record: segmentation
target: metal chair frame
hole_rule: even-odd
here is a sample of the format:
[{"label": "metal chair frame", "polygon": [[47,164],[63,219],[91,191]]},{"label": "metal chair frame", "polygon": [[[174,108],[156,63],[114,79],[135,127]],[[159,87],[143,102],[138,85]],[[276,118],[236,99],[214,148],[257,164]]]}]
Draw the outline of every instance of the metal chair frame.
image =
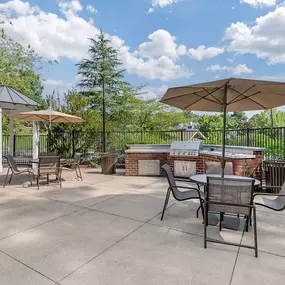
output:
[{"label": "metal chair frame", "polygon": [[[197,219],[198,217],[198,213],[200,209],[201,209],[203,217],[204,218],[203,198],[202,197],[203,193],[198,189],[193,187],[188,187],[176,185],[176,181],[181,181],[186,182],[186,180],[182,179],[175,179],[170,167],[166,164],[164,164],[161,168],[166,174],[169,185],[168,189],[167,190],[165,201],[161,217],[161,221],[163,220],[164,214],[168,204],[170,195],[172,192],[173,197],[178,201],[183,201],[188,200],[195,199],[200,201],[200,205],[196,213]],[[179,189],[186,189],[190,191],[185,191],[191,194],[197,194],[197,196],[193,195],[186,196],[183,198],[179,198],[178,195],[184,193],[178,190]]]},{"label": "metal chair frame", "polygon": [[[256,205],[262,206],[274,211],[281,211],[285,210],[285,183],[284,183],[282,187],[278,186],[262,186],[257,189],[269,189],[271,190],[276,189],[280,189],[282,190],[278,193],[264,193],[260,192],[256,193],[253,194],[253,199],[257,196],[278,197],[272,202],[276,202],[279,200],[277,199],[282,199],[283,205],[278,207],[279,206],[274,207],[267,205],[264,203],[255,202],[255,206]],[[284,199],[281,198],[283,198],[284,196]]]},{"label": "metal chair frame", "polygon": [[47,177],[47,183],[48,185],[50,181],[49,179],[49,175],[55,175],[56,177],[57,182],[60,184],[60,188],[62,188],[61,177],[62,167],[61,169],[60,162],[60,157],[58,156],[41,156],[40,158],[39,156],[39,161],[38,168],[33,170],[37,173],[33,175],[37,176],[36,177],[36,181],[38,189],[39,191],[39,178],[44,175],[48,176]]},{"label": "metal chair frame", "polygon": [[75,171],[76,173],[76,177],[77,179],[81,179],[81,181],[83,181],[83,177],[81,172],[80,165],[79,166],[81,159],[82,153],[76,153],[74,157],[74,158],[73,162],[69,163],[64,163],[60,166],[62,166],[62,170]]},{"label": "metal chair frame", "polygon": [[[18,168],[14,159],[11,155],[5,155],[7,156],[3,156],[7,161],[9,166],[7,172],[6,176],[4,181],[3,188],[5,187],[7,183],[10,184],[12,180],[13,175],[15,175],[15,176],[27,173],[29,176],[30,184],[32,187],[32,181],[33,173],[29,167],[27,169],[23,170],[20,171]],[[11,174],[9,179],[8,179],[10,172],[11,170]]]},{"label": "metal chair frame", "polygon": [[[252,180],[251,191],[250,196],[251,194],[251,200],[248,204],[244,204],[228,203],[217,201],[213,201],[209,200],[209,194],[211,190],[209,182],[210,179],[214,180],[229,181],[233,181],[236,179],[229,178],[207,177],[207,188],[205,198],[205,202],[204,235],[204,248],[207,249],[207,242],[223,244],[234,246],[247,248],[254,249],[256,259],[258,256],[258,252],[257,233],[256,210],[255,203],[254,205],[253,198],[254,180]],[[249,208],[249,213],[245,227],[245,230],[248,226],[248,222],[253,211],[253,222],[254,242],[254,246],[245,245],[238,243],[228,242],[210,238],[207,237],[208,216],[209,212],[209,205],[214,205],[229,206],[237,209],[235,214],[239,214],[240,208]],[[222,219],[223,217],[224,212],[220,212],[220,218]],[[222,220],[220,219],[220,230],[222,229],[221,224]]]}]

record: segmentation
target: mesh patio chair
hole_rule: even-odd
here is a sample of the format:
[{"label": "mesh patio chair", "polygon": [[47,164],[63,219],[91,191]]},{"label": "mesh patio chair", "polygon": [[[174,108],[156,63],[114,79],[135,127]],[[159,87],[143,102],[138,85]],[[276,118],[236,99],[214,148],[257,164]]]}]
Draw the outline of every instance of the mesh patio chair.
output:
[{"label": "mesh patio chair", "polygon": [[[207,181],[207,188],[205,198],[205,209],[204,232],[204,247],[207,248],[207,242],[219,243],[249,248],[255,250],[255,257],[258,257],[257,237],[256,216],[256,209],[253,200],[254,179],[239,179],[214,177],[208,176]],[[224,214],[241,215],[245,216],[246,220],[246,224],[245,229],[248,225],[248,222],[251,216],[252,210],[254,219],[253,221],[254,241],[254,246],[239,244],[241,243],[232,243],[210,238],[207,237],[208,216],[209,212],[224,213]],[[220,214],[220,230],[222,230],[222,219],[224,215]]]},{"label": "mesh patio chair", "polygon": [[[205,162],[205,166],[206,174],[222,174],[221,162]],[[225,172],[223,172],[227,175],[233,175],[233,166],[232,162],[226,162],[225,168]]]},{"label": "mesh patio chair", "polygon": [[60,189],[62,187],[61,180],[61,176],[60,157],[58,156],[40,156],[39,159],[38,168],[33,170],[35,171],[34,175],[36,176],[36,180],[38,189],[39,189],[39,181],[40,177],[45,176],[47,176],[47,183],[49,184],[50,181],[49,178],[50,175],[55,175],[57,181],[60,185]]},{"label": "mesh patio chair", "polygon": [[[33,174],[32,170],[28,167],[28,168],[23,170],[19,170],[14,159],[11,155],[7,155],[3,157],[7,159],[8,167],[7,173],[5,179],[3,186],[3,188],[5,187],[7,183],[10,184],[12,180],[13,175],[18,176],[16,175],[26,174],[26,172],[29,176],[31,186],[32,184],[32,180]],[[11,174],[10,179],[9,176],[10,172]]]},{"label": "mesh patio chair", "polygon": [[82,182],[83,180],[82,174],[80,169],[80,165],[82,154],[83,153],[76,153],[72,162],[63,162],[62,166],[62,170],[73,171],[77,172],[76,173],[76,177],[77,179],[80,178]]},{"label": "mesh patio chair", "polygon": [[[278,186],[261,186],[260,188],[268,190],[278,190],[279,193],[256,193],[253,195],[255,199],[256,196],[265,196],[265,197],[262,197],[262,202],[255,202],[255,205],[263,206],[274,211],[281,211],[285,210],[285,183],[283,183],[282,187]],[[268,197],[277,197],[274,199],[270,199],[266,198],[266,196]],[[280,189],[280,193],[279,191]]]},{"label": "mesh patio chair", "polygon": [[[198,214],[200,209],[201,209],[203,217],[204,217],[204,213],[203,204],[204,193],[202,192],[198,189],[193,187],[189,187],[181,186],[177,185],[176,182],[177,181],[185,182],[185,179],[175,179],[171,169],[168,164],[164,164],[161,168],[165,173],[166,174],[169,185],[166,196],[161,217],[161,221],[163,220],[164,214],[167,207],[170,195],[171,192],[173,196],[177,201],[183,201],[188,200],[195,199],[200,201],[200,205],[196,213],[198,219]],[[178,189],[183,189],[188,191],[181,191]]]}]

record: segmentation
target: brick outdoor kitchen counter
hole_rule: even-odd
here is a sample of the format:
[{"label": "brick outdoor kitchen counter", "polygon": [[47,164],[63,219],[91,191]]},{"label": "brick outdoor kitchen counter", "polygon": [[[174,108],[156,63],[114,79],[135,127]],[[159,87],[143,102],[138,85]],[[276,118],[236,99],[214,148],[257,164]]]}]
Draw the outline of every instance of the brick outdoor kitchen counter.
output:
[{"label": "brick outdoor kitchen counter", "polygon": [[[170,166],[176,175],[181,177],[189,177],[190,175],[201,174],[205,173],[205,162],[209,161],[220,162],[222,155],[222,147],[215,145],[203,145],[198,155],[196,156],[172,156],[170,153],[170,145],[147,145],[130,145],[126,151],[125,168],[125,175],[129,176],[148,175],[161,175],[160,166],[166,163]],[[226,162],[232,162],[233,166],[233,171],[235,175],[246,176],[251,176],[260,180],[262,179],[262,170],[261,166],[264,148],[245,147],[235,146],[226,146]],[[177,175],[177,173],[181,173],[176,168],[180,168],[184,169],[184,164],[187,171],[182,174]],[[149,166],[149,172],[145,170],[146,166]]]}]

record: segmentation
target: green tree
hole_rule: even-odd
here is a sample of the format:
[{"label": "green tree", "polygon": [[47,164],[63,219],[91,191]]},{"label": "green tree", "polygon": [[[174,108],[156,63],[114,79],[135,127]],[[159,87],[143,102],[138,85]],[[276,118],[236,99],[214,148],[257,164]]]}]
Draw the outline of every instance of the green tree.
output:
[{"label": "green tree", "polygon": [[4,30],[2,28],[0,36],[0,84],[4,85],[8,85],[13,87],[32,99],[41,104],[43,100],[42,97],[42,93],[43,87],[39,71],[42,59],[35,52],[30,46],[26,47],[23,46],[6,35]]},{"label": "green tree", "polygon": [[246,113],[241,111],[242,112],[235,112],[231,113],[230,117],[232,118],[233,128],[237,129],[241,129],[249,127],[248,126],[248,116],[247,118]]},{"label": "green tree", "polygon": [[[120,95],[122,88],[126,83],[122,81],[124,70],[120,69],[121,63],[118,57],[118,52],[112,47],[110,42],[101,31],[99,35],[94,38],[90,39],[91,43],[88,51],[89,59],[84,59],[79,63],[77,64],[78,68],[78,74],[82,76],[82,80],[80,81],[79,85],[83,90],[89,93],[85,93],[89,98],[90,107],[97,107],[101,105],[103,113],[103,152],[106,152],[106,127],[105,116],[106,108],[105,104],[106,102],[109,109],[110,104],[116,102],[116,96]],[[98,87],[102,89],[99,92],[95,89]]]}]

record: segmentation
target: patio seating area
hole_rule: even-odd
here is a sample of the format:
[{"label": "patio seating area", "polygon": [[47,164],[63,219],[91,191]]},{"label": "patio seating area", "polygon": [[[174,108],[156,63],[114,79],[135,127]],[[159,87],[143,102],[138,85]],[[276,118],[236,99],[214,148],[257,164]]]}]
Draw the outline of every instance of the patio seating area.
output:
[{"label": "patio seating area", "polygon": [[[71,171],[63,172],[62,189],[56,182],[49,185],[41,184],[39,191],[34,182],[31,188],[28,176],[20,175],[14,177],[10,185],[0,189],[0,284],[23,285],[30,285],[34,284],[49,285],[57,284],[66,285],[122,284],[126,285],[175,284],[209,284],[214,285],[267,284],[284,285],[285,256],[285,211],[275,212],[257,205],[258,258],[254,258],[254,250],[210,242],[204,250],[204,227],[201,214],[196,219],[196,213],[200,200],[177,201],[171,195],[162,221],[160,220],[168,185],[167,179],[163,177],[138,177],[124,176],[123,171],[111,176],[100,174],[100,169],[82,169],[83,182]],[[243,232],[243,222],[237,231],[224,228],[220,232],[217,218],[217,226],[208,226],[207,237],[232,243],[249,244],[253,246],[253,229],[249,226],[249,232]],[[0,182],[3,186],[7,168],[0,176]],[[196,188],[196,184],[186,183],[185,186]]]}]

